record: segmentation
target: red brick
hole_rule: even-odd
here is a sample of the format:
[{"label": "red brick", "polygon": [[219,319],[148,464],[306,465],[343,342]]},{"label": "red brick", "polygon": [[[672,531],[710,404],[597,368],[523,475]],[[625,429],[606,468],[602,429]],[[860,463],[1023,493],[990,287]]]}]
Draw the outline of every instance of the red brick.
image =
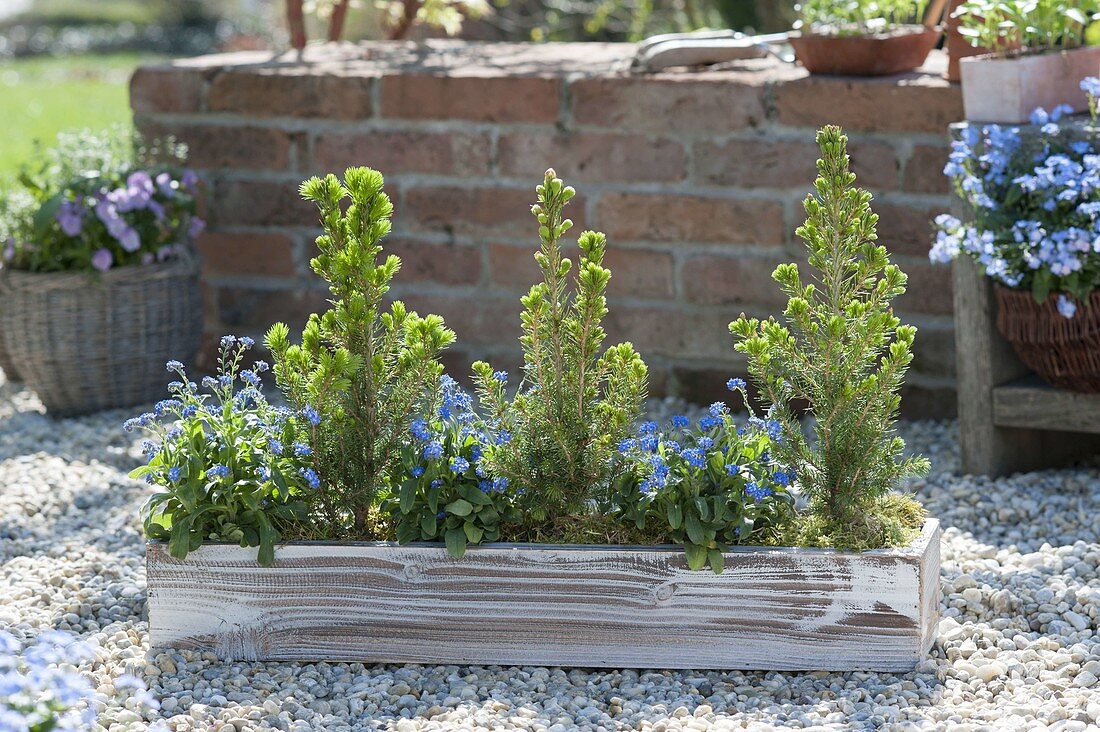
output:
[{"label": "red brick", "polygon": [[894,301],[896,309],[902,312],[925,313],[949,315],[953,313],[953,283],[950,266],[914,259],[895,261],[908,276],[907,292]]},{"label": "red brick", "polygon": [[422,74],[386,75],[381,82],[381,115],[388,118],[466,120],[485,122],[529,122],[554,123],[558,119],[561,80],[554,78],[531,76],[439,76]]},{"label": "red brick", "polygon": [[466,285],[477,284],[481,279],[482,264],[480,247],[460,245],[449,243],[434,243],[391,237],[384,240],[383,244],[386,254],[396,254],[401,258],[402,264],[398,278],[399,282],[419,282],[426,281],[449,285]]},{"label": "red brick", "polygon": [[768,200],[625,193],[606,193],[598,204],[598,223],[613,241],[655,241],[671,243],[685,241],[781,245],[785,238],[782,206],[777,202]]},{"label": "red brick", "polygon": [[521,308],[518,298],[507,296],[488,296],[482,293],[466,295],[426,293],[402,290],[398,296],[410,308],[422,315],[434,313],[443,317],[448,327],[455,331],[458,344],[465,348],[480,346],[495,346],[512,343],[519,349],[520,322],[519,315]]},{"label": "red brick", "polygon": [[950,193],[949,179],[942,173],[947,161],[949,149],[945,146],[931,145],[915,145],[904,169],[903,182],[903,189],[912,192],[946,194]]},{"label": "red brick", "polygon": [[913,204],[873,201],[872,208],[879,216],[877,231],[880,243],[893,253],[926,256],[931,246],[932,236],[932,222],[935,216],[948,210],[949,205],[946,201],[941,205]]},{"label": "red brick", "polygon": [[320,133],[314,143],[314,169],[324,171],[342,170],[353,165],[367,165],[386,174],[407,173],[431,173],[447,175],[481,175],[489,172],[491,144],[487,135],[451,131],[440,133],[411,131],[365,130],[352,133]]},{"label": "red brick", "polygon": [[[821,151],[809,136],[802,140],[761,137],[728,140],[724,142],[699,142],[694,150],[695,170],[700,182],[713,185],[753,188],[760,187],[805,189],[808,193],[816,174],[816,163]],[[876,190],[891,190],[897,187],[898,164],[891,146],[884,143],[865,141],[857,141],[849,145],[852,169],[857,174],[857,184]]]},{"label": "red brick", "polygon": [[[414,187],[405,193],[401,218],[412,230],[494,236],[508,234],[529,237],[537,242],[537,223],[530,209],[536,198],[533,185],[528,189],[504,188],[441,187]],[[566,209],[566,215],[575,222],[573,233],[583,229],[584,204],[579,194]]]},{"label": "red brick", "polygon": [[728,359],[734,356],[728,325],[738,314],[732,311],[694,310],[612,303],[604,323],[608,335],[607,344],[630,340],[643,357],[668,357],[673,359],[692,358]]},{"label": "red brick", "polygon": [[199,169],[286,170],[289,164],[292,146],[297,143],[288,132],[273,128],[248,125],[161,124],[139,124],[139,128],[147,138],[163,138],[171,136],[186,144],[188,149],[188,165]]},{"label": "red brick", "polygon": [[208,231],[197,240],[197,247],[201,255],[204,274],[244,276],[289,277],[295,275],[294,244],[291,238],[283,234],[273,233],[233,233]]},{"label": "red brick", "polygon": [[287,116],[292,117],[311,117],[348,120],[363,119],[373,115],[372,87],[376,79],[357,70],[343,74],[331,66],[315,72],[308,67],[271,66],[222,71],[212,80],[208,94],[208,106],[211,111],[240,113],[253,117]]},{"label": "red brick", "polygon": [[315,205],[301,199],[298,191],[299,181],[220,180],[215,183],[211,203],[211,228],[231,226],[319,226],[319,215]]},{"label": "red brick", "polygon": [[778,83],[773,90],[776,120],[785,125],[816,128],[828,124],[837,124],[849,131],[888,132],[925,132],[946,134],[948,124],[964,119],[960,88],[930,74],[915,74],[898,77],[864,78],[813,76]]},{"label": "red brick", "polygon": [[264,331],[275,322],[286,322],[294,335],[301,330],[311,313],[322,313],[328,309],[327,292],[319,290],[307,290],[293,287],[289,281],[286,289],[263,289],[244,286],[219,286],[216,293],[220,323],[230,328],[258,329]]},{"label": "red brick", "polygon": [[657,77],[628,77],[620,76],[579,79],[570,85],[573,120],[578,125],[590,125],[620,130],[654,132],[669,134],[714,134],[759,124],[765,119],[764,76],[748,73],[737,75],[709,75],[705,80],[693,75],[669,75]]},{"label": "red brick", "polygon": [[692,302],[714,305],[754,305],[777,306],[785,305],[787,299],[770,276],[778,264],[790,260],[786,258],[750,256],[733,257],[710,255],[693,257],[683,264],[681,275],[685,296]]},{"label": "red brick", "polygon": [[205,80],[201,71],[194,69],[175,68],[168,66],[143,66],[136,70],[130,80],[130,103],[134,114],[161,113],[180,113],[197,112],[201,110]]},{"label": "red brick", "polygon": [[[670,253],[636,249],[612,248],[606,252],[604,263],[613,273],[607,290],[610,295],[665,299],[673,297],[673,259]],[[542,275],[533,257],[533,249],[504,244],[494,244],[489,247],[489,259],[490,279],[494,285],[516,292],[526,292],[530,286],[541,279]],[[567,251],[566,255],[576,262],[577,251]]]},{"label": "red brick", "polygon": [[667,138],[654,138],[639,134],[631,135],[588,133],[556,133],[548,129],[539,132],[527,131],[502,135],[498,143],[498,156],[500,171],[505,176],[538,179],[546,168],[553,167],[566,180],[606,182],[679,181],[686,176],[686,155],[681,143]]}]

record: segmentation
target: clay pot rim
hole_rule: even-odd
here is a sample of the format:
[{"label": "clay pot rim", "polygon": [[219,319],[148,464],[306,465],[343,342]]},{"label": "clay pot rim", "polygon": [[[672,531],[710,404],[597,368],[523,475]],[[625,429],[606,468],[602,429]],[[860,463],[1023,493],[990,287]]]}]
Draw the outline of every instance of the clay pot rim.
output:
[{"label": "clay pot rim", "polygon": [[869,40],[887,41],[898,38],[931,34],[941,34],[943,30],[942,24],[930,27],[920,24],[903,24],[895,26],[888,30],[872,33],[857,33],[840,35],[836,33],[818,32],[798,30],[790,32],[788,38],[793,39],[827,39],[840,42],[846,41]]},{"label": "clay pot rim", "polygon": [[1068,49],[1048,49],[1043,51],[1033,52],[1024,51],[1009,55],[1004,55],[994,52],[990,52],[959,58],[959,64],[967,64],[983,61],[1000,61],[1011,62],[1042,58],[1057,55],[1065,55],[1084,50],[1094,50],[1100,48],[1100,46],[1080,46]]}]

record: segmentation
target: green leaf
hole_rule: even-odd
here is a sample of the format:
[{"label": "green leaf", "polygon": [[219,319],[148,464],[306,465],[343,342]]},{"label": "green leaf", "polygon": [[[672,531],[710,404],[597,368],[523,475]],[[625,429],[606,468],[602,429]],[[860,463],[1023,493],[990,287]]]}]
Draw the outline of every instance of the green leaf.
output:
[{"label": "green leaf", "polygon": [[722,551],[718,549],[710,549],[707,554],[711,567],[715,574],[721,574],[724,568],[724,555]]},{"label": "green leaf", "polygon": [[428,514],[421,517],[420,524],[422,537],[425,539],[435,538],[438,530],[438,522],[436,514]]},{"label": "green leaf", "polygon": [[471,503],[463,499],[457,499],[446,506],[444,510],[447,512],[456,516],[464,517],[469,515],[473,510]]},{"label": "green leaf", "polygon": [[684,527],[690,541],[695,544],[702,544],[706,543],[705,533],[698,517],[693,513],[689,512],[685,517]]},{"label": "green leaf", "polygon": [[173,557],[181,560],[186,558],[190,545],[190,540],[189,533],[191,525],[191,517],[187,516],[177,521],[174,521],[171,530],[168,546],[169,554]]},{"label": "green leaf", "polygon": [[678,503],[673,503],[668,506],[667,514],[669,527],[674,530],[679,529],[682,524],[683,518],[682,509]]},{"label": "green leaf", "polygon": [[1032,293],[1037,304],[1043,304],[1047,299],[1053,287],[1053,275],[1048,269],[1040,269],[1035,271],[1032,284]]},{"label": "green leaf", "polygon": [[471,544],[476,544],[480,543],[484,533],[481,527],[472,522],[466,522],[464,525],[464,533]]},{"label": "green leaf", "polygon": [[418,481],[414,478],[409,478],[402,483],[399,494],[399,508],[402,513],[409,513],[412,509],[415,501]]},{"label": "green leaf", "polygon": [[279,534],[270,523],[261,513],[259,519],[259,549],[257,558],[260,565],[266,567],[270,567],[274,565],[274,544],[279,540]]},{"label": "green leaf", "polygon": [[492,499],[483,491],[479,487],[465,483],[461,483],[456,486],[457,491],[462,498],[475,505],[480,505],[484,506],[492,504]]},{"label": "green leaf", "polygon": [[685,555],[689,568],[695,571],[701,570],[705,567],[707,560],[707,552],[705,548],[692,544],[686,544],[684,547]]},{"label": "green leaf", "polygon": [[704,520],[708,519],[710,515],[709,505],[704,498],[700,496],[697,496],[692,500],[698,512],[700,517]]},{"label": "green leaf", "polygon": [[465,531],[460,528],[454,528],[447,531],[445,535],[445,542],[449,554],[456,558],[461,558],[465,553],[467,545],[467,537]]},{"label": "green leaf", "polygon": [[422,538],[420,532],[420,528],[418,522],[412,516],[408,516],[396,526],[395,532],[398,543],[404,545]]}]

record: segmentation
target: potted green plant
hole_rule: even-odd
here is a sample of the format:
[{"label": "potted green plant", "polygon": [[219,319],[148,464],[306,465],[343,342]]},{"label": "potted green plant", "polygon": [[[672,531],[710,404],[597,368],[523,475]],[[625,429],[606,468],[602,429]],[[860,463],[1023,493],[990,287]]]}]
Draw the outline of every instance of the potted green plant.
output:
[{"label": "potted green plant", "polygon": [[1095,76],[1100,68],[1100,46],[1089,44],[1089,25],[1100,16],[1100,5],[1092,0],[970,0],[954,11],[960,23],[959,31],[973,46],[996,50],[992,53],[961,59],[960,66],[965,118],[975,122],[1023,123],[1035,108],[1053,109],[1066,104],[1078,113],[1087,109],[1087,98],[1077,83],[1086,76]]},{"label": "potted green plant", "polygon": [[973,258],[993,281],[998,309],[997,328],[1025,364],[1052,385],[1084,392],[1100,392],[1100,364],[1096,356],[1100,347],[1100,257],[1094,245],[1100,232],[1100,182],[1096,165],[1098,150],[1096,118],[1100,79],[1093,76],[1078,82],[1091,112],[1089,119],[1064,119],[1069,107],[1033,111],[1031,125],[1013,126],[962,124],[953,127],[952,150],[945,170],[966,210],[962,218],[946,214],[936,217],[937,235],[929,255],[933,261],[946,263],[961,255]]},{"label": "potted green plant", "polygon": [[831,74],[873,76],[900,73],[912,70],[922,65],[939,40],[941,32],[938,23],[943,11],[943,0],[938,0],[929,7],[925,0],[856,0],[840,3],[830,0],[805,0],[800,7],[800,18],[789,38],[798,60],[811,74]]},{"label": "potted green plant", "polygon": [[[631,667],[909,670],[927,651],[935,631],[939,581],[938,527],[913,500],[887,493],[899,477],[924,467],[919,459],[902,460],[892,423],[914,329],[898,325],[886,305],[905,283],[874,239],[867,193],[852,189],[843,135],[831,127],[820,135],[824,160],[805,228],[813,267],[853,274],[826,294],[838,297],[847,317],[840,325],[826,303],[815,304],[812,324],[828,326],[833,346],[819,338],[802,355],[820,366],[798,384],[827,383],[830,389],[812,391],[821,448],[808,448],[795,416],[778,403],[764,415],[739,419],[720,401],[697,421],[676,415],[667,426],[638,420],[647,388],[647,367],[629,343],[605,346],[606,238],[595,231],[579,234],[574,261],[565,238],[573,223],[563,214],[576,192],[549,170],[536,192],[539,280],[521,300],[523,376],[510,388],[508,374],[480,361],[473,366],[478,401],[442,373],[437,356],[455,337],[437,316],[416,316],[399,304],[381,307],[400,260],[379,257],[392,209],[378,174],[365,168],[306,182],[302,192],[320,206],[324,230],[312,267],[331,284],[332,310],[309,320],[299,345],[290,344],[286,327],[275,325],[266,338],[289,408],[273,410],[256,391],[264,366],[239,372],[240,341],[227,338],[221,375],[205,383],[206,397],[181,373],[169,400],[126,425],[153,429],[149,464],[134,471],[159,488],[146,509],[150,628],[154,644],[213,651],[224,658]],[[743,320],[734,326],[766,389],[782,388],[768,370],[783,361],[785,341],[769,341],[779,325]],[[811,500],[809,513],[795,510],[798,483]],[[727,388],[747,401],[745,381],[731,378]],[[845,471],[825,469],[843,450]],[[800,325],[803,313],[794,297],[788,311]]]},{"label": "potted green plant", "polygon": [[160,369],[165,359],[175,353],[191,359],[198,350],[202,321],[197,261],[190,245],[204,224],[195,214],[196,175],[182,167],[185,150],[173,144],[146,144],[122,127],[106,133],[62,133],[55,148],[43,149],[19,177],[18,189],[6,193],[8,239],[3,244],[0,274],[0,339],[9,364],[54,415],[72,415],[153,400],[162,388]]}]

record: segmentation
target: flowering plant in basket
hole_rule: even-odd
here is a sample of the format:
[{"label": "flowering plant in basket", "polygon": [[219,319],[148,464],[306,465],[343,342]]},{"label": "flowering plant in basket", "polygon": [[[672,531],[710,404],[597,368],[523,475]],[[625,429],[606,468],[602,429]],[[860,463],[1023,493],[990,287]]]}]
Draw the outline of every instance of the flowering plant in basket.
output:
[{"label": "flowering plant in basket", "polygon": [[182,167],[187,149],[172,142],[146,142],[123,128],[102,132],[61,133],[54,148],[40,149],[34,161],[23,169],[18,183],[5,192],[3,208],[8,220],[3,252],[5,265],[14,269],[38,272],[109,270],[114,267],[153,263],[176,257],[183,243],[193,239],[205,226],[195,214],[198,176]]},{"label": "flowering plant in basket", "polygon": [[1091,76],[1080,83],[1088,94],[1092,113],[1092,127],[1073,126],[1063,117],[1067,109],[1035,110],[1030,121],[1040,127],[1038,135],[1023,136],[1019,127],[994,125],[967,126],[961,139],[954,140],[945,173],[951,179],[958,195],[969,206],[969,222],[944,213],[936,218],[937,233],[929,257],[936,262],[949,262],[962,253],[975,259],[989,277],[1009,288],[1030,291],[1038,304],[1045,302],[1051,293],[1057,293],[1057,308],[1065,318],[1072,318],[1078,308],[1100,284],[1100,155],[1095,136],[1097,98],[1100,94],[1100,79]]}]

